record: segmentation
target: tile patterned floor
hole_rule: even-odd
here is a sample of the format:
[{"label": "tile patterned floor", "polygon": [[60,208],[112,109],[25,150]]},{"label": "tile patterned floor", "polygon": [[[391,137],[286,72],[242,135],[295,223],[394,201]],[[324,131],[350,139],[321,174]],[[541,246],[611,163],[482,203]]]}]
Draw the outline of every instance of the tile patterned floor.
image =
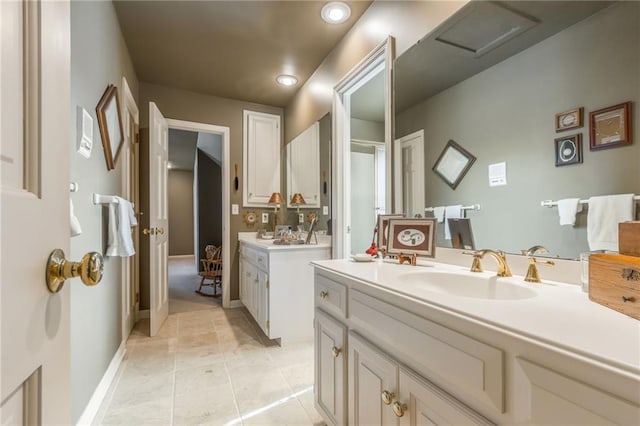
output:
[{"label": "tile patterned floor", "polygon": [[95,420],[96,425],[304,425],[323,424],[313,405],[313,347],[312,343],[281,347],[267,339],[245,309],[224,310],[217,305],[205,310],[171,314],[157,336],[152,338],[148,337],[148,320],[139,322],[128,340],[125,358]]}]

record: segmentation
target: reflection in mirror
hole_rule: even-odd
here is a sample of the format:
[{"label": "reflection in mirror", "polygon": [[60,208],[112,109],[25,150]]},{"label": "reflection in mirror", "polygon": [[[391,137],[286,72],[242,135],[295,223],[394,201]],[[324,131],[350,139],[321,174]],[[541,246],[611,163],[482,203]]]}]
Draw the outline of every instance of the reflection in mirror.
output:
[{"label": "reflection in mirror", "polygon": [[371,244],[378,214],[384,214],[386,209],[385,202],[386,195],[385,188],[386,158],[385,154],[384,73],[382,68],[372,76],[368,76],[369,80],[352,94],[350,99],[351,133],[351,145],[350,149],[351,165],[351,254],[364,253]]},{"label": "reflection in mirror", "polygon": [[[299,224],[308,229],[313,217],[317,217],[316,230],[329,231],[328,222],[331,218],[331,114],[329,112],[286,145],[286,191],[287,205],[285,223],[296,229]],[[294,193],[299,193],[303,196],[305,204],[296,205],[290,204]],[[303,223],[299,223],[298,208],[303,216]],[[326,208],[327,214],[322,211]]]},{"label": "reflection in mirror", "polygon": [[[403,185],[396,180],[396,192],[412,198],[414,203],[424,202],[424,208],[480,204],[482,209],[462,211],[470,220],[476,247],[499,249],[514,253],[538,244],[546,246],[551,254],[574,259],[589,249],[587,241],[587,210],[577,214],[575,226],[560,226],[557,207],[541,207],[541,201],[640,192],[640,145],[635,131],[633,144],[605,150],[589,151],[589,112],[630,101],[633,106],[632,123],[637,129],[639,124],[640,76],[640,3],[636,2],[471,2],[395,61],[395,123],[396,153],[399,141],[408,140],[418,132],[424,132],[424,155],[423,178],[425,187],[421,197],[409,187],[403,170]],[[454,190],[431,169],[449,140],[453,140],[478,158]],[[581,134],[583,162],[556,167],[555,138]],[[584,107],[583,126],[556,130],[555,114]],[[533,23],[531,28],[519,34],[498,34],[485,31],[497,28],[511,28],[503,19],[527,20]],[[506,174],[501,185],[491,186],[489,176],[489,166],[506,163]],[[438,246],[452,247],[452,241],[444,238],[442,222],[439,227]],[[482,22],[474,21],[481,11]],[[488,20],[492,25],[478,25]]]}]

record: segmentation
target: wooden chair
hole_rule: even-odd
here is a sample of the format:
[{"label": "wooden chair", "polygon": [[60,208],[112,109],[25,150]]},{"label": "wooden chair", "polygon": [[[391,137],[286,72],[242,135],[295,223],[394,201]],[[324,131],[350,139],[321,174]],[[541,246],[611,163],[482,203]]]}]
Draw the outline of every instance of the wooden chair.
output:
[{"label": "wooden chair", "polygon": [[[205,248],[206,259],[201,259],[204,269],[199,275],[202,277],[200,286],[196,292],[201,295],[209,297],[220,297],[222,293],[217,293],[217,286],[221,288],[222,280],[222,246],[218,247],[211,245],[207,245]],[[213,294],[202,291],[203,287],[208,286],[213,287]],[[205,280],[211,280],[211,283],[205,283]]]}]

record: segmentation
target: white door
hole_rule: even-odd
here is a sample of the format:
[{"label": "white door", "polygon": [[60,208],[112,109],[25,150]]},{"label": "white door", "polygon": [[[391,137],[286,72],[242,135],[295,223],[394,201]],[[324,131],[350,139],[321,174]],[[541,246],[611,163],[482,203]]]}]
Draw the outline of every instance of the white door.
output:
[{"label": "white door", "polygon": [[420,130],[395,141],[395,182],[396,186],[395,190],[396,198],[395,200],[396,212],[403,213],[408,217],[413,217],[418,214],[424,217],[425,201],[424,146],[424,131]]},{"label": "white door", "polygon": [[149,141],[149,175],[150,179],[149,190],[150,197],[149,208],[149,228],[146,230],[150,239],[149,263],[150,271],[150,335],[155,337],[168,315],[168,213],[167,189],[168,137],[168,123],[154,103],[150,101],[149,108],[150,134]]},{"label": "white door", "polygon": [[377,217],[376,202],[375,159],[373,152],[369,153],[358,152],[352,151],[350,156],[351,170],[351,215],[349,219],[351,224],[351,245],[349,254],[363,253],[370,247]]},{"label": "white door", "polygon": [[393,411],[391,405],[395,400],[398,393],[398,365],[385,356],[363,339],[353,333],[349,334],[349,424],[356,425],[398,425],[398,420]]},{"label": "white door", "polygon": [[67,281],[57,294],[50,293],[45,282],[45,269],[49,255],[56,247],[69,253],[69,208],[70,78],[70,11],[68,2],[0,1],[0,98],[0,163],[1,253],[0,294],[1,304],[0,423],[5,424],[70,424],[70,285],[80,285],[77,279]]}]

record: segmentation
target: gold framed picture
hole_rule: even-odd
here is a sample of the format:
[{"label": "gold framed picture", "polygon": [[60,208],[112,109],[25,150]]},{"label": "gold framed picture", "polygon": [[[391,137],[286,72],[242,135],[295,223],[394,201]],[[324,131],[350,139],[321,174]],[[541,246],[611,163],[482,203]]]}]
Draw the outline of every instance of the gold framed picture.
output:
[{"label": "gold framed picture", "polygon": [[591,112],[589,116],[590,126],[590,150],[604,149],[623,146],[632,144],[631,102],[628,102]]},{"label": "gold framed picture", "polygon": [[555,131],[559,132],[570,129],[581,128],[583,125],[584,107],[580,107],[559,113],[555,115]]},{"label": "gold framed picture", "polygon": [[124,141],[119,97],[117,87],[111,84],[109,84],[102,97],[96,107],[97,118],[105,155],[107,170],[111,170],[115,168],[115,164]]}]

